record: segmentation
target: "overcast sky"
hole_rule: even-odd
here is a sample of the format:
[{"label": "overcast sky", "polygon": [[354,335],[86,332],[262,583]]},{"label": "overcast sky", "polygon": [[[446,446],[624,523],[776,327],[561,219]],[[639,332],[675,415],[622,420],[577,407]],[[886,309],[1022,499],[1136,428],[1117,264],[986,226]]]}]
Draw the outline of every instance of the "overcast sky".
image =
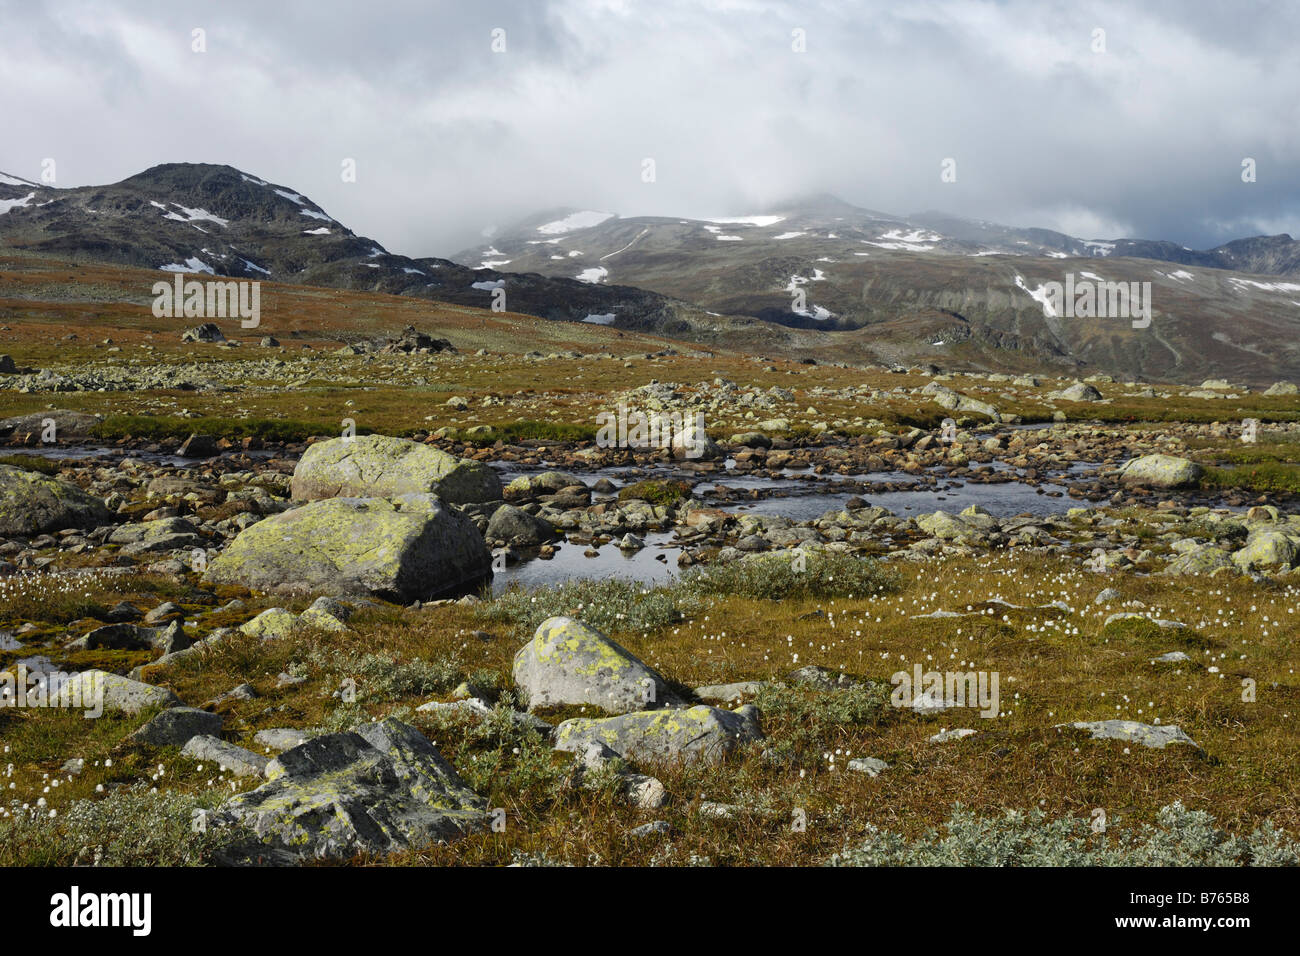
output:
[{"label": "overcast sky", "polygon": [[[1044,226],[1087,238],[1165,238],[1199,249],[1244,235],[1300,231],[1300,2],[905,2],[901,3],[635,0],[371,0],[361,3],[224,0],[220,3],[0,1],[0,170],[36,179],[47,156],[56,160],[59,186],[111,183],[164,161],[225,163],[301,191],[339,220],[400,254],[449,255],[528,214],[565,205],[616,212],[707,217],[758,213],[793,196],[827,191],[861,206],[902,214],[931,209],[1023,226]],[[1255,159],[1257,182],[1242,182],[1242,161]],[[956,160],[956,182],[941,182],[942,162]],[[342,181],[341,163],[356,160],[356,183]],[[193,52],[195,28],[206,30],[206,53]],[[655,182],[642,181],[646,158],[655,160]],[[504,30],[505,52],[492,51],[495,29]]]}]

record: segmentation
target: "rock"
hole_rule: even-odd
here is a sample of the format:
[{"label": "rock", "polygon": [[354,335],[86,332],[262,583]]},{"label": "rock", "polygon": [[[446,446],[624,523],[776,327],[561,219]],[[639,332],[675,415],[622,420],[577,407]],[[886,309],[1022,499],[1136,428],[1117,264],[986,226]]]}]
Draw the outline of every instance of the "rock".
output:
[{"label": "rock", "polygon": [[514,681],[523,702],[530,710],[551,706],[594,705],[609,713],[619,714],[676,701],[663,677],[620,645],[580,621],[566,617],[553,617],[541,623],[533,638],[515,654],[513,666]]},{"label": "rock", "polygon": [[182,755],[200,761],[216,763],[223,770],[240,777],[250,776],[261,777],[265,775],[268,763],[266,757],[224,741],[213,735],[202,734],[191,737],[182,748]]},{"label": "rock", "polygon": [[1129,621],[1148,621],[1163,630],[1180,630],[1186,627],[1184,623],[1163,619],[1151,618],[1144,614],[1133,612],[1118,612],[1109,615],[1103,622],[1103,630],[1113,623]]},{"label": "rock", "polygon": [[673,434],[670,447],[673,458],[703,461],[710,461],[725,457],[725,453],[721,447],[709,437],[705,431],[689,420],[684,427]]},{"label": "rock", "polygon": [[321,595],[311,605],[298,616],[298,625],[305,627],[311,627],[321,630],[340,632],[347,631],[352,612],[350,608],[342,603]]},{"label": "rock", "polygon": [[573,752],[579,751],[592,744],[603,744],[627,760],[642,761],[717,762],[740,746],[763,738],[757,708],[747,704],[731,712],[703,705],[687,708],[636,712],[602,719],[576,718],[564,721],[556,729],[556,749]]},{"label": "rock", "polygon": [[102,501],[86,493],[76,486],[64,481],[9,465],[0,464],[0,537],[33,536],[50,533],[69,528],[90,529],[110,523],[113,517]]},{"label": "rock", "polygon": [[489,520],[486,533],[487,538],[496,541],[502,541],[509,545],[526,547],[557,539],[561,536],[549,521],[530,514],[515,506],[507,504],[496,509]]},{"label": "rock", "polygon": [[177,451],[177,455],[187,458],[208,458],[216,456],[220,452],[215,438],[209,435],[191,434]]},{"label": "rock", "polygon": [[557,471],[548,471],[535,475],[522,475],[515,478],[502,490],[506,500],[526,499],[546,494],[555,494],[563,489],[584,484],[582,480],[574,475]]},{"label": "rock", "polygon": [[89,437],[102,419],[97,415],[64,409],[50,409],[45,411],[7,418],[0,421],[0,438],[12,435],[22,436],[27,434],[44,435],[49,422],[53,422],[54,439],[59,440]]},{"label": "rock", "polygon": [[791,683],[824,691],[842,689],[848,689],[858,686],[860,682],[846,674],[816,665],[806,665],[789,673],[787,677]]},{"label": "rock", "polygon": [[1219,571],[1229,570],[1234,567],[1232,559],[1226,552],[1219,548],[1210,546],[1202,546],[1186,552],[1169,562],[1160,573],[1167,575],[1211,575]]},{"label": "rock", "polygon": [[1002,418],[995,406],[956,392],[935,382],[932,382],[921,391],[933,394],[935,402],[944,408],[959,413],[973,413],[983,415],[995,422],[1000,422]]},{"label": "rock", "polygon": [[657,820],[635,827],[627,832],[627,836],[638,838],[646,838],[654,836],[665,836],[671,834],[672,828],[668,822],[663,820]]},{"label": "rock", "polygon": [[1186,459],[1160,454],[1154,454],[1132,459],[1120,469],[1120,481],[1126,484],[1137,484],[1158,488],[1178,488],[1197,484],[1204,471],[1201,466]]},{"label": "rock", "polygon": [[272,607],[261,612],[255,617],[241,625],[239,629],[242,633],[267,640],[287,636],[296,628],[298,618],[291,612],[281,607]]},{"label": "rock", "polygon": [[1269,396],[1295,395],[1300,394],[1300,386],[1289,382],[1279,381],[1268,388],[1263,394]]},{"label": "rock", "polygon": [[168,654],[189,648],[194,642],[184,633],[181,622],[177,620],[166,626],[150,627],[127,623],[106,625],[93,630],[81,638],[68,644],[68,649],[101,650],[156,650]]},{"label": "rock", "polygon": [[410,494],[435,494],[450,504],[491,501],[503,498],[501,482],[495,471],[484,463],[457,458],[429,445],[380,435],[370,435],[328,440],[311,445],[297,463],[291,482],[292,499],[308,501],[347,496],[389,498]]},{"label": "rock", "polygon": [[1102,400],[1102,393],[1091,384],[1078,382],[1062,390],[1049,392],[1047,398],[1053,400],[1062,400],[1076,402],[1094,402]]},{"label": "rock", "polygon": [[166,621],[174,617],[183,617],[184,611],[181,606],[173,602],[168,601],[160,604],[154,608],[144,616],[144,622],[151,625]]},{"label": "rock", "polygon": [[290,728],[266,728],[255,733],[254,742],[264,747],[276,750],[286,750],[306,742],[311,737],[308,733],[300,729]]},{"label": "rock", "polygon": [[223,721],[221,716],[191,707],[178,706],[163,710],[130,735],[129,740],[157,747],[172,746],[183,747],[191,738],[201,735],[217,736],[221,733]]},{"label": "rock", "polygon": [[1153,659],[1151,663],[1178,663],[1190,661],[1190,657],[1184,652],[1180,651],[1172,651],[1161,655]]},{"label": "rock", "polygon": [[103,711],[130,714],[135,714],[152,707],[162,707],[167,708],[181,705],[180,699],[169,690],[99,670],[92,669],[71,675],[59,691],[69,697],[86,702],[93,702],[102,694]]},{"label": "rock", "polygon": [[1192,739],[1176,725],[1151,725],[1129,720],[1112,719],[1093,722],[1076,722],[1057,726],[1089,731],[1092,739],[1112,739],[1133,742],[1152,748],[1161,749],[1170,744],[1186,744],[1201,749]]},{"label": "rock", "polygon": [[338,498],[316,501],[264,519],[246,528],[209,566],[203,580],[218,584],[239,584],[256,590],[295,593],[323,593],[337,597],[376,597],[403,604],[436,598],[474,585],[490,577],[492,555],[470,519],[430,494],[409,494],[391,500]]},{"label": "rock", "polygon": [[1097,594],[1093,601],[1093,605],[1104,605],[1116,601],[1121,597],[1121,593],[1115,588],[1105,588]]},{"label": "rock", "polygon": [[17,374],[19,369],[11,355],[4,354],[0,356],[0,374]]},{"label": "rock", "polygon": [[197,534],[197,530],[188,520],[178,517],[171,517],[120,526],[109,535],[108,542],[121,545],[122,554],[135,555],[201,547],[205,541]]},{"label": "rock", "polygon": [[426,738],[414,728],[391,717],[350,732],[330,734],[311,739],[271,760],[266,769],[267,783],[228,802],[220,812],[225,819],[251,828],[253,837],[234,848],[230,862],[266,860],[274,862],[306,861],[315,858],[342,858],[362,851],[381,854],[452,840],[487,827],[486,801],[473,792]]},{"label": "rock", "polygon": [[1300,553],[1300,544],[1296,537],[1280,531],[1261,531],[1251,535],[1245,546],[1231,555],[1231,561],[1244,572],[1266,569],[1288,569],[1296,566],[1297,558]]},{"label": "rock", "polygon": [[715,685],[705,685],[694,689],[695,696],[702,700],[729,703],[733,703],[747,696],[754,696],[769,682],[763,681],[745,681],[727,684]]},{"label": "rock", "polygon": [[942,731],[928,738],[928,742],[935,744],[944,743],[965,738],[974,735],[978,732],[968,728],[960,728]]},{"label": "rock", "polygon": [[184,331],[181,337],[181,342],[225,342],[226,338],[218,326],[214,323],[205,323]]},{"label": "rock", "polygon": [[876,777],[881,772],[889,768],[889,764],[882,760],[872,757],[850,759],[847,766],[850,771],[864,773],[871,777]]}]

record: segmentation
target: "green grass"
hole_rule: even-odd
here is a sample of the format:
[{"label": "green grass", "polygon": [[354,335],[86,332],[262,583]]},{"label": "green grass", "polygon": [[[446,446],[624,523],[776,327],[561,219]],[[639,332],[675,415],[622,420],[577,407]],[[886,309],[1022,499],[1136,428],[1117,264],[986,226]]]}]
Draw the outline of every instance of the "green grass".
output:
[{"label": "green grass", "polygon": [[26,471],[35,472],[47,475],[57,475],[61,469],[57,461],[37,456],[21,454],[8,454],[0,456],[0,464],[10,465]]},{"label": "green grass", "polygon": [[618,501],[643,500],[655,505],[671,505],[690,497],[691,491],[690,485],[683,481],[666,481],[649,479],[636,482],[621,488],[618,493]]},{"label": "green grass", "polygon": [[[94,437],[104,440],[131,438],[157,441],[170,438],[185,438],[192,433],[233,440],[252,438],[273,442],[300,442],[312,436],[331,435],[339,432],[338,421],[311,422],[288,419],[258,418],[254,419],[158,417],[138,415],[111,415],[93,429]],[[369,427],[357,425],[356,434],[369,434],[373,430]]]},{"label": "green grass", "polygon": [[489,433],[463,437],[467,442],[477,445],[489,445],[499,441],[510,443],[533,440],[580,442],[595,441],[597,428],[591,426],[538,421],[519,421],[512,423],[490,425]]},{"label": "green grass", "polygon": [[786,555],[758,556],[693,570],[682,578],[682,588],[702,595],[737,596],[763,600],[818,599],[849,597],[864,598],[898,590],[899,575],[873,559],[837,554],[796,552],[796,558]]},{"label": "green grass", "polygon": [[1201,485],[1204,490],[1221,491],[1235,490],[1256,493],[1271,493],[1300,494],[1300,465],[1275,462],[1267,462],[1251,465],[1243,465],[1232,468],[1207,467],[1201,481]]}]

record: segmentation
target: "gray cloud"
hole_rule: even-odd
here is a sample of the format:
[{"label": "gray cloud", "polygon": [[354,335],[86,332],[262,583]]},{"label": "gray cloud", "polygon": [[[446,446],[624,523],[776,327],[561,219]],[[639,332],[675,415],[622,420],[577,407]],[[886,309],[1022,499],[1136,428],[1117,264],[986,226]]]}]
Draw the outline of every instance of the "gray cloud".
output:
[{"label": "gray cloud", "polygon": [[[303,191],[344,223],[407,255],[448,254],[521,216],[562,205],[662,216],[747,214],[794,196],[825,191],[861,205],[903,214],[929,209],[1104,238],[1124,234],[1206,247],[1240,235],[1300,231],[1300,63],[1293,50],[1300,8],[1290,3],[914,2],[903,4],[758,0],[520,0],[516,2],[226,3],[147,2],[126,4],[0,0],[1,169],[32,177],[53,156],[64,186],[114,181],[164,161],[224,162]],[[358,182],[343,183],[338,172],[345,157],[357,160]],[[1257,161],[1258,182],[1241,182],[1242,158]],[[957,182],[940,182],[940,162],[956,159]],[[207,53],[190,51],[194,28],[207,30]],[[491,52],[492,29],[505,29],[506,53]],[[654,158],[658,179],[642,183],[641,163]],[[791,49],[795,30],[805,31],[806,53]],[[1095,29],[1105,30],[1105,53],[1093,52]]]}]

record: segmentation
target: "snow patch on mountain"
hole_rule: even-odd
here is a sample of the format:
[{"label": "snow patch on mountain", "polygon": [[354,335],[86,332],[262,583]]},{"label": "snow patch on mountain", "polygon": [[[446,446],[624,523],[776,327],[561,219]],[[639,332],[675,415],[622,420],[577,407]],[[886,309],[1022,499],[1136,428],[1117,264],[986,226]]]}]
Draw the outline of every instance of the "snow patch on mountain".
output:
[{"label": "snow patch on mountain", "polygon": [[558,235],[593,227],[615,217],[612,213],[593,211],[579,211],[571,214],[561,219],[546,223],[537,227],[537,232],[547,235]]},{"label": "snow patch on mountain", "polygon": [[165,265],[159,267],[160,271],[164,271],[184,273],[205,273],[215,275],[215,270],[210,266],[197,257],[190,257],[183,263],[176,263]]}]

